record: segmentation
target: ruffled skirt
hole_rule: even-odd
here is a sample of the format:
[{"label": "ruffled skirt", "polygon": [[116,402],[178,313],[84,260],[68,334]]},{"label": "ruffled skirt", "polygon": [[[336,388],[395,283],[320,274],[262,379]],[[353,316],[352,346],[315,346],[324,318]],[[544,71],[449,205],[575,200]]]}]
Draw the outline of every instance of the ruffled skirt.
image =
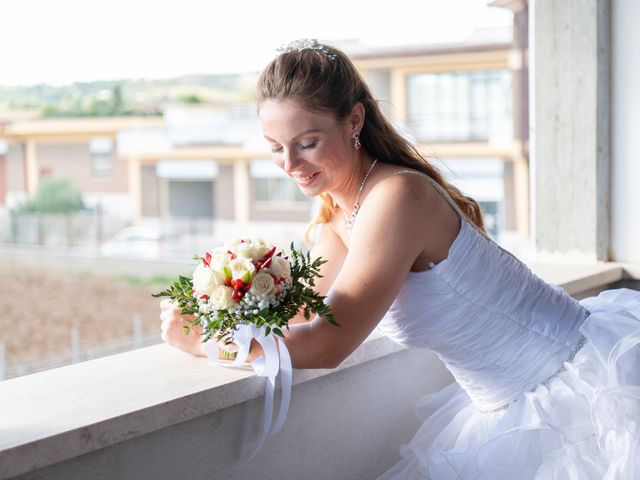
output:
[{"label": "ruffled skirt", "polygon": [[580,302],[591,313],[579,329],[588,341],[571,362],[564,364],[565,370],[533,391],[525,393],[506,409],[490,413],[481,413],[457,383],[418,401],[416,411],[423,423],[412,440],[400,449],[402,460],[377,480],[519,479],[597,480],[640,479],[640,292],[626,289],[606,291]]}]

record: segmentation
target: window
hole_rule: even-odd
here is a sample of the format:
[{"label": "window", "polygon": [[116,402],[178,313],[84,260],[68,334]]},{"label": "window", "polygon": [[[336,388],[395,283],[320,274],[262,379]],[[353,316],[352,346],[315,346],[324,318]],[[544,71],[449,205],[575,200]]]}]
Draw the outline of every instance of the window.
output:
[{"label": "window", "polygon": [[254,199],[256,202],[275,203],[289,203],[308,202],[307,198],[299,189],[293,180],[287,177],[285,173],[273,164],[272,160],[255,160],[251,162],[250,169],[253,185]]},{"label": "window", "polygon": [[488,71],[435,73],[416,74],[408,76],[408,117],[409,125],[419,140],[424,141],[456,142],[469,141],[492,141],[505,138],[511,138],[512,130],[512,110],[511,73],[505,70]]},{"label": "window", "polygon": [[292,180],[287,178],[254,178],[254,197],[255,201],[264,202],[276,202],[280,203],[299,202],[306,202],[307,198],[302,193]]},{"label": "window", "polygon": [[113,166],[113,142],[111,138],[95,138],[90,141],[89,147],[91,158],[91,167],[93,175],[99,177],[109,176],[112,172]]}]

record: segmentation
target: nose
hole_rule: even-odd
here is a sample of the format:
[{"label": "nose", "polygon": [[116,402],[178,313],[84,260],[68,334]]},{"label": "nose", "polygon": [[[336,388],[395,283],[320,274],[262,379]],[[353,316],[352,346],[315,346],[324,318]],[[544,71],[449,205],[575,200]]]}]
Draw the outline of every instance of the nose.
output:
[{"label": "nose", "polygon": [[283,168],[286,173],[291,174],[291,172],[296,170],[302,162],[297,153],[295,149],[291,150],[292,149],[285,149],[283,152],[284,161],[283,164]]}]

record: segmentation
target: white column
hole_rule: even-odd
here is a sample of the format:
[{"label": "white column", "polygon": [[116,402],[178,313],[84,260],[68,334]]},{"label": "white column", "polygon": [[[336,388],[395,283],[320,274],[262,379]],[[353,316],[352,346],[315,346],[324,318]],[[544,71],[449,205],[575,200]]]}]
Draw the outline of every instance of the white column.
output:
[{"label": "white column", "polygon": [[34,140],[27,140],[25,148],[25,177],[27,193],[30,199],[34,196],[37,190],[39,181],[38,175],[39,176],[37,160],[36,143]]},{"label": "white column", "polygon": [[613,261],[640,262],[640,139],[638,135],[640,120],[640,2],[631,0],[613,0],[612,37],[613,50],[612,63],[612,179],[611,253]]}]

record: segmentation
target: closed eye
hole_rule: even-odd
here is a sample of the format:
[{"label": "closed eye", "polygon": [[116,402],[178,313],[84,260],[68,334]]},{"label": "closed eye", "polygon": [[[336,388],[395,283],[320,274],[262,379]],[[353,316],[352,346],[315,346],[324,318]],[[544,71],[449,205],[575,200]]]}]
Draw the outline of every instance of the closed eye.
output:
[{"label": "closed eye", "polygon": [[300,144],[299,147],[302,149],[311,149],[316,147],[318,143],[318,141],[317,140],[312,143],[304,145]]}]

